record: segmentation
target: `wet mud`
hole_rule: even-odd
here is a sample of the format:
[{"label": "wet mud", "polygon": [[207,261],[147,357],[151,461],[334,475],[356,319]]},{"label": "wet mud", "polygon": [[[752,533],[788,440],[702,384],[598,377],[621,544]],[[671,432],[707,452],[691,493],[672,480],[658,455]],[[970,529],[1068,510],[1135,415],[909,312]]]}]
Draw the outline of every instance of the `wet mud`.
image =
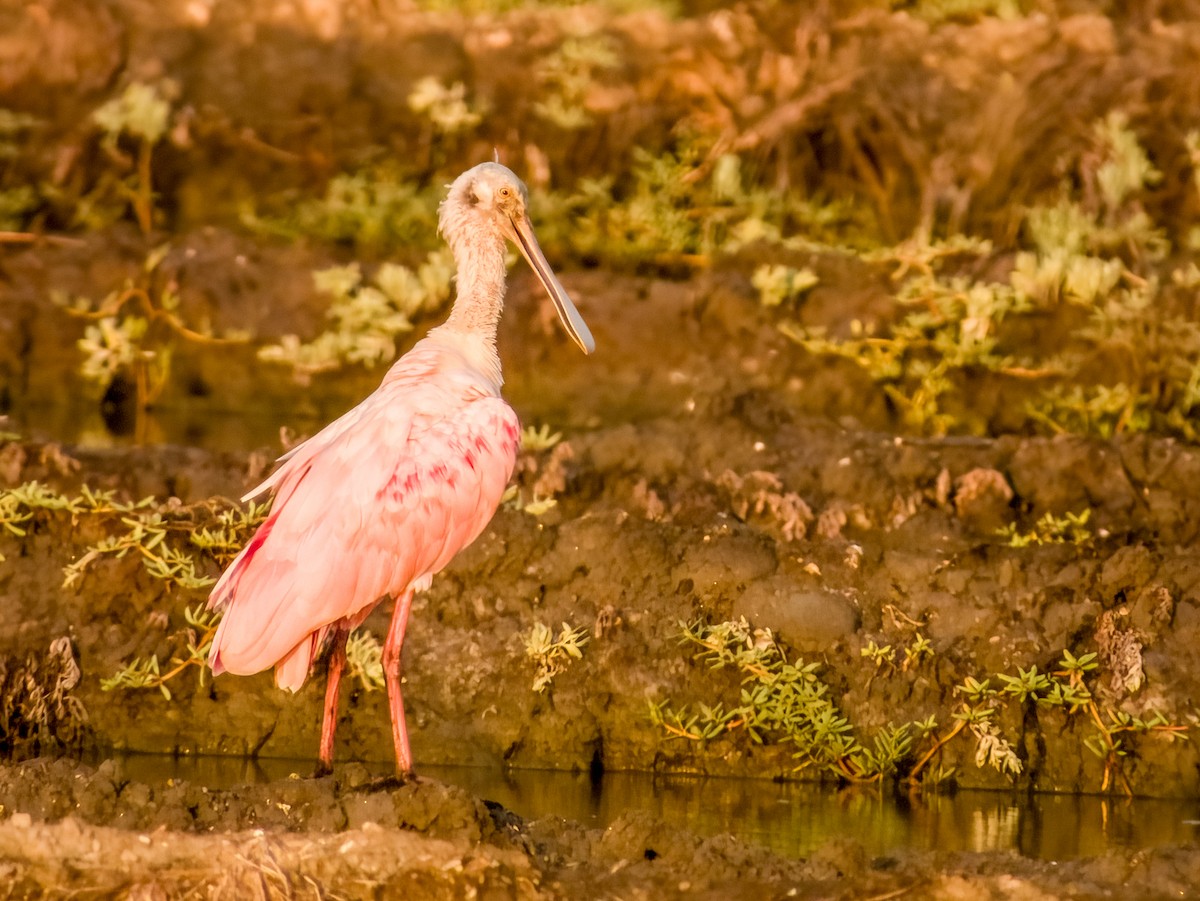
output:
[{"label": "wet mud", "polygon": [[61,760],[34,760],[0,769],[0,866],[10,897],[186,897],[198,893],[220,897],[387,897],[399,893],[422,898],[708,898],[712,899],[913,897],[934,898],[1097,898],[1118,896],[1139,883],[1139,898],[1177,897],[1191,890],[1200,853],[1195,848],[1172,848],[1072,861],[1037,861],[1013,855],[913,852],[871,858],[852,838],[830,840],[803,860],[783,858],[725,835],[703,839],[639,813],[626,814],[601,831],[555,818],[525,821],[501,807],[424,778],[405,785],[369,777],[362,766],[347,765],[334,777],[286,780],[219,790],[179,781],[157,786],[128,779],[112,760],[93,768]]}]

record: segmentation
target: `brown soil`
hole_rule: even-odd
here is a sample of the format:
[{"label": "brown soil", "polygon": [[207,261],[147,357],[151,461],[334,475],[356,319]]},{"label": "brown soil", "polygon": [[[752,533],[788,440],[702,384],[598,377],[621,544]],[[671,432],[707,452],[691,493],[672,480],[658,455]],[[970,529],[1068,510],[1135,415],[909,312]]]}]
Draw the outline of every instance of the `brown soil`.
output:
[{"label": "brown soil", "polygon": [[0,822],[0,869],[10,897],[82,896],[87,897],[298,897],[541,898],[706,899],[918,897],[936,899],[985,898],[1101,898],[1118,896],[1136,884],[1141,898],[1179,897],[1194,889],[1200,850],[1177,848],[1075,861],[1044,862],[1009,855],[910,853],[871,859],[854,839],[832,839],[804,860],[787,860],[726,835],[703,839],[633,812],[602,830],[589,830],[555,817],[529,822],[455,788],[424,780],[402,785],[369,779],[362,766],[348,765],[337,778],[295,779],[218,790],[178,781],[156,787],[127,779],[111,760],[94,769],[64,761],[37,760],[0,769],[0,793],[6,818]]},{"label": "brown soil", "polygon": [[[526,423],[548,423],[566,436],[557,506],[538,517],[507,507],[417,602],[405,652],[406,698],[417,762],[788,777],[794,765],[789,746],[753,744],[737,732],[707,743],[673,739],[647,721],[649,703],[737,702],[738,677],[697,663],[679,643],[679,621],[747,619],[821,667],[843,713],[862,731],[935,713],[947,724],[963,678],[1055,667],[1064,650],[1101,653],[1107,677],[1141,667],[1140,688],[1115,678],[1097,689],[1112,709],[1195,726],[1200,685],[1200,452],[1183,442],[1150,436],[1102,440],[1024,435],[933,440],[901,436],[886,398],[851,368],[801,356],[758,303],[743,264],[733,261],[681,277],[567,268],[562,279],[594,331],[599,352],[584,360],[561,334],[529,274],[515,272],[501,338],[508,398]],[[10,896],[267,897],[759,898],[764,897],[1101,898],[1137,883],[1144,897],[1178,897],[1200,889],[1200,852],[1191,846],[1050,865],[1009,855],[907,854],[872,860],[853,840],[835,840],[805,860],[788,860],[725,837],[698,839],[638,813],[596,832],[562,820],[527,821],[441,783],[379,784],[353,763],[331,778],[287,780],[220,790],[178,781],[162,787],[128,779],[111,760],[94,768],[55,756],[0,766],[0,878]],[[229,117],[222,130],[197,137],[165,171],[171,248],[161,270],[180,285],[186,316],[267,339],[316,329],[321,309],[309,272],[345,257],[320,243],[288,245],[248,235],[205,198],[235,198],[257,179],[283,184],[346,166],[357,143],[396,148],[380,131],[414,126],[392,110],[419,70],[456,78],[478,66],[479,82],[526,103],[514,60],[492,68],[486,23],[438,16],[368,24],[356,3],[331,4],[335,21],[237,22],[240,4],[221,5],[205,26],[134,3],[43,3],[50,31],[35,30],[35,7],[4,13],[17,36],[0,71],[0,105],[54,117],[31,168],[53,169],[53,151],[86,150],[79,121],[120,77],[178,77],[185,100]],[[114,488],[130,499],[151,494],[202,522],[211,499],[239,496],[277,452],[280,425],[308,433],[370,391],[380,372],[331,375],[302,390],[243,346],[179,350],[146,447],[99,448],[78,438],[101,429],[97,400],[77,376],[80,323],[46,301],[51,290],[97,297],[135,273],[161,240],[119,223],[98,232],[4,249],[0,261],[3,390],[27,435],[0,447],[0,485],[40,480],[61,489]],[[316,678],[294,697],[275,691],[269,675],[200,681],[193,669],[173,682],[170,701],[155,692],[102,692],[98,682],[135,656],[178,654],[183,608],[203,595],[165,588],[132,555],[96,562],[77,589],[62,590],[62,569],[100,537],[86,521],[42,514],[23,537],[0,531],[0,684],[6,699],[5,747],[23,753],[85,750],[312,757],[323,688]],[[1105,775],[1083,719],[1030,703],[1007,708],[999,723],[1023,762],[1020,790],[1097,792]],[[596,146],[557,149],[586,169],[630,134],[648,142],[684,102],[676,79],[650,77],[694,45],[719,61],[718,39],[654,20],[668,35],[632,81],[645,93],[644,118],[607,117]],[[859,263],[813,257],[823,279],[803,309],[807,324],[839,327],[887,308],[887,278]],[[1136,794],[1200,798],[1200,749],[1150,734],[1134,744],[1121,773]],[[1116,48],[1096,16],[1060,22],[1033,17],[1021,26],[1043,37],[1066,29],[1077,43],[1048,51],[1139,64],[1154,41],[1195,42],[1194,26],[1174,21]],[[343,700],[338,759],[383,760],[391,754],[383,693],[354,689]],[[537,622],[587,627],[586,653],[537,694],[522,637]],[[995,535],[999,526],[1090,509],[1092,542],[1013,548]],[[976,764],[974,743],[963,739],[943,748],[940,763],[959,786],[1010,787],[1014,780]],[[870,642],[904,647],[919,631],[931,641],[931,662],[882,674],[861,655]],[[536,46],[563,23],[524,15],[506,21],[516,47]],[[939,187],[916,183],[888,227],[911,229]],[[996,185],[981,182],[959,225],[996,212]],[[1149,64],[1137,86],[1106,67],[1102,80],[1149,92],[1173,76]],[[386,65],[399,34],[424,50],[399,69]],[[652,33],[627,17],[604,25],[629,43]],[[885,61],[900,67],[910,18],[892,17],[899,34]],[[930,38],[944,53],[968,39],[954,25]],[[31,727],[29,684],[50,712]],[[547,454],[530,457],[527,487],[550,465]],[[980,385],[982,420],[1004,418]],[[1021,190],[1058,177],[1030,169]],[[389,611],[381,608],[366,625],[382,635]],[[267,145],[301,147],[282,164]],[[488,155],[473,145],[454,152],[473,160]],[[783,143],[765,124],[764,146]]]}]

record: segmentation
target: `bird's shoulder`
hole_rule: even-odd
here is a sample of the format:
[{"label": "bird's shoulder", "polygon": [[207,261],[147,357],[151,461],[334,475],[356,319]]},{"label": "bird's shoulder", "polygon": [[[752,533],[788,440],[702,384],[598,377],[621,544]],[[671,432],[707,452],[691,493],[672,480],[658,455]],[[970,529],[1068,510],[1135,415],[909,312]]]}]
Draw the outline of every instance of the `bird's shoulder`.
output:
[{"label": "bird's shoulder", "polygon": [[245,498],[299,483],[314,467],[325,473],[340,472],[360,482],[364,476],[389,477],[398,469],[408,469],[445,455],[456,457],[464,446],[475,446],[486,455],[514,456],[519,445],[519,420],[490,378],[473,366],[469,356],[441,343],[422,341],[393,365],[378,388],[362,402],[281,458],[279,468]]},{"label": "bird's shoulder", "polygon": [[471,334],[434,330],[394,363],[384,378],[380,389],[393,391],[416,392],[461,392],[467,400],[482,396],[500,396],[501,379],[493,345]]},{"label": "bird's shoulder", "polygon": [[494,430],[516,424],[516,415],[500,395],[500,387],[487,372],[481,371],[472,358],[453,345],[421,342],[395,364],[371,399],[371,415],[380,415],[389,421],[403,420],[410,434],[416,437],[428,432],[454,435],[482,428]]}]

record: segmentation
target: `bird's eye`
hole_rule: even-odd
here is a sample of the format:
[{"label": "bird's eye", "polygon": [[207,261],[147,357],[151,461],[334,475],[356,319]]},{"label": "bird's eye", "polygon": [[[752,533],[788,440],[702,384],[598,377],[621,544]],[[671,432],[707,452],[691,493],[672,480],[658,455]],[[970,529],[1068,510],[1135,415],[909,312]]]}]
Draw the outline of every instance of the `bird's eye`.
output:
[{"label": "bird's eye", "polygon": [[506,187],[502,187],[499,192],[501,196],[507,197],[510,196],[511,192],[510,188]]}]

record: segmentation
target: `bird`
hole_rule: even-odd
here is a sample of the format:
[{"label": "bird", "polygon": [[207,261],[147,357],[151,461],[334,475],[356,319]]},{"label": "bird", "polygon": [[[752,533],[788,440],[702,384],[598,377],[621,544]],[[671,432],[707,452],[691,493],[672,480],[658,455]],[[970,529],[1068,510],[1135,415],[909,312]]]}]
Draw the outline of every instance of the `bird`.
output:
[{"label": "bird", "polygon": [[516,245],[553,301],[566,332],[586,355],[596,348],[591,332],[546,260],[530,223],[528,189],[515,173],[498,162],[484,162],[455,178],[439,208],[439,231],[452,250],[456,268],[456,296],[448,317],[392,364],[378,388],[361,403],[279,458],[277,469],[242,498],[243,502],[274,492],[269,514],[214,586],[207,606],[222,613],[208,658],[213,674],[249,675],[274,667],[276,685],[295,693],[300,689],[326,645],[329,649],[317,775],[331,773],[341,677],[346,664],[346,639],[382,601],[394,599],[394,608],[382,655],[398,777],[411,778],[413,765],[401,690],[401,653],[415,592],[427,590],[433,577],[483,532],[499,505],[513,471],[521,437],[518,416],[501,396],[502,372],[495,339],[506,293],[506,242]]}]

